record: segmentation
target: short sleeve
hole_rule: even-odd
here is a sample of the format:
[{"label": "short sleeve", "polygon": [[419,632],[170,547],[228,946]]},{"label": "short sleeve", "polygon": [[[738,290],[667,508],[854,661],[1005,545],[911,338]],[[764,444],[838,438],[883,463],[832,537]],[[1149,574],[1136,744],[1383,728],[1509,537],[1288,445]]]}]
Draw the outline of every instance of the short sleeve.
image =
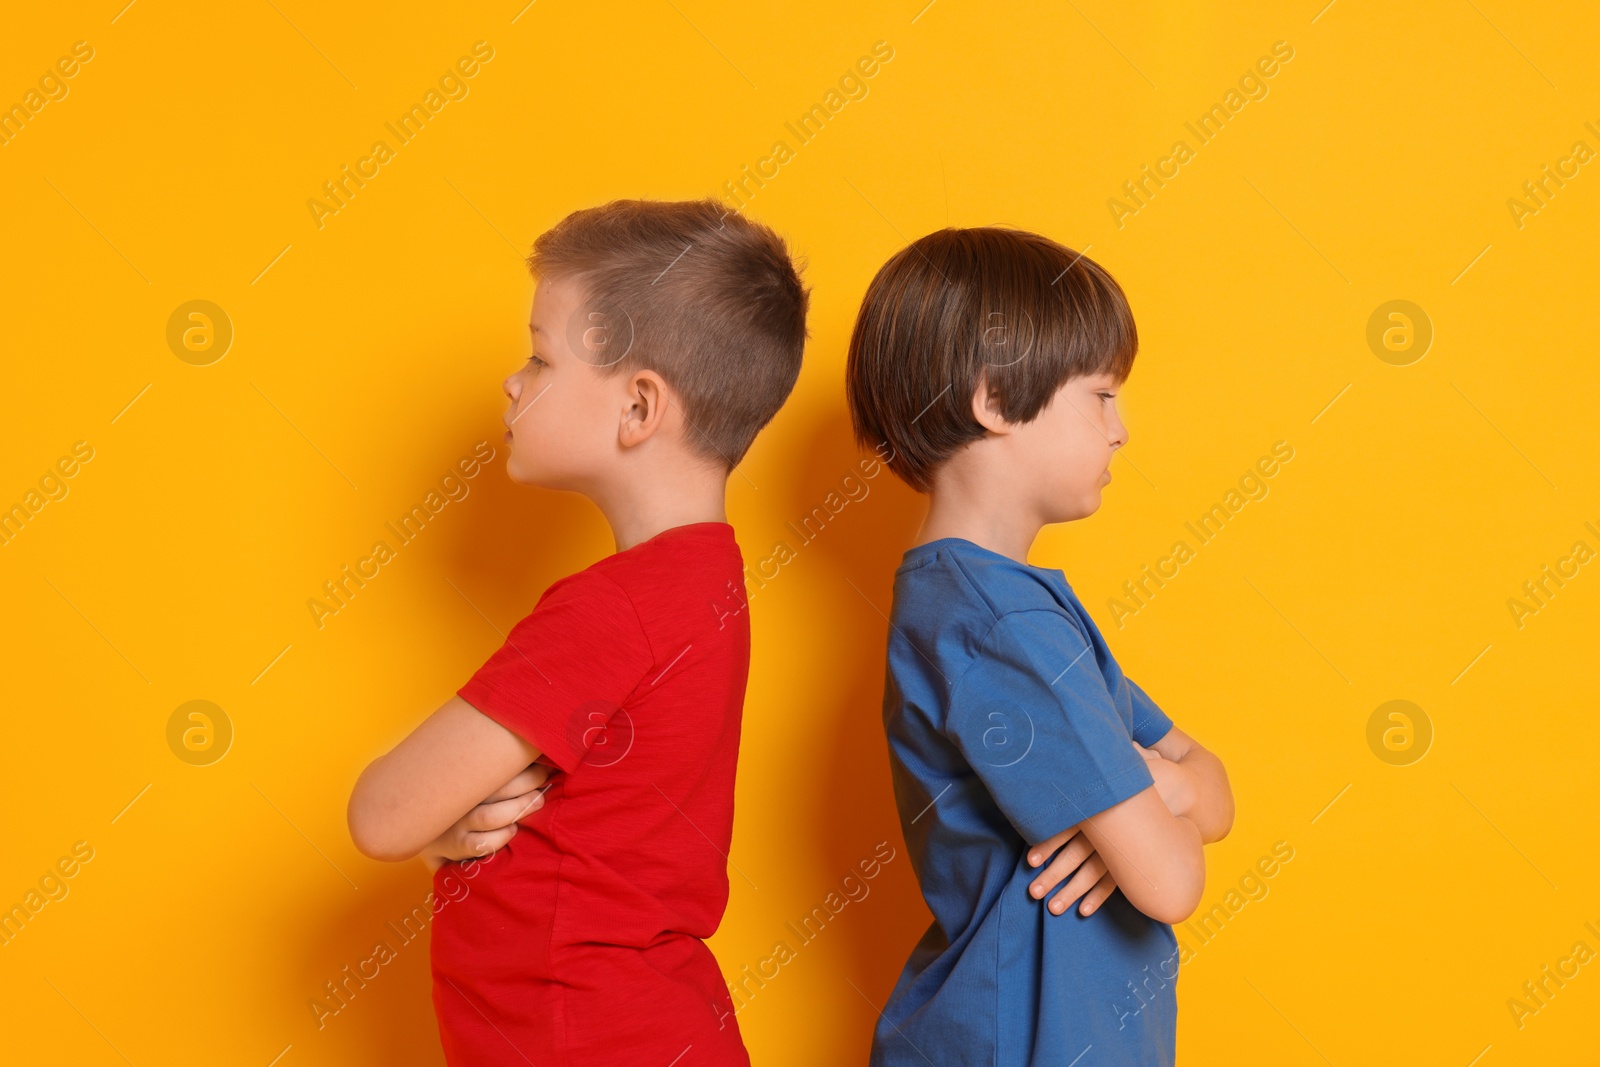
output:
[{"label": "short sleeve", "polygon": [[1131,692],[1134,725],[1131,737],[1142,746],[1149,748],[1162,739],[1172,728],[1173,722],[1143,689],[1129,678],[1123,677]]},{"label": "short sleeve", "polygon": [[1035,844],[1152,786],[1153,777],[1133,745],[1084,634],[1067,615],[1051,610],[1028,610],[1005,614],[995,623],[952,693],[945,731],[988,790],[998,807],[1026,841]]},{"label": "short sleeve", "polygon": [[569,772],[583,762],[593,746],[606,743],[608,729],[626,730],[631,738],[631,723],[613,724],[623,704],[649,671],[653,658],[637,614],[625,592],[610,578],[586,570],[554,582],[543,594],[531,613],[515,625],[505,641],[456,693],[469,704],[527,741],[560,769]]}]

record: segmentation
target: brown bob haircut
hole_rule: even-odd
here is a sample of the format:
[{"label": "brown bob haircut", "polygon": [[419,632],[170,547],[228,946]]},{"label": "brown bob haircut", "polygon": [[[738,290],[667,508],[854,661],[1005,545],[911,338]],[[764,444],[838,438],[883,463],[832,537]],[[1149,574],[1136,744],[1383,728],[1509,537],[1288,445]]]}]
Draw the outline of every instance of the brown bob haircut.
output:
[{"label": "brown bob haircut", "polygon": [[536,278],[571,280],[581,288],[580,307],[566,335],[580,358],[595,325],[604,326],[606,359],[589,361],[607,376],[638,368],[657,371],[681,400],[692,450],[731,469],[738,465],[759,431],[777,414],[797,380],[806,339],[809,294],[783,240],[773,231],[708,198],[694,201],[617,200],[571,213],[536,239],[526,264]]},{"label": "brown bob haircut", "polygon": [[1132,313],[1118,283],[1093,260],[1037,233],[1002,227],[944,228],[917,240],[890,259],[871,281],[854,326],[847,356],[846,391],[856,442],[883,454],[889,467],[912,488],[927,493],[936,470],[946,459],[988,431],[972,415],[972,398],[982,380],[1008,422],[1032,421],[1067,379],[1109,373],[1119,384],[1129,376],[1138,346]]}]

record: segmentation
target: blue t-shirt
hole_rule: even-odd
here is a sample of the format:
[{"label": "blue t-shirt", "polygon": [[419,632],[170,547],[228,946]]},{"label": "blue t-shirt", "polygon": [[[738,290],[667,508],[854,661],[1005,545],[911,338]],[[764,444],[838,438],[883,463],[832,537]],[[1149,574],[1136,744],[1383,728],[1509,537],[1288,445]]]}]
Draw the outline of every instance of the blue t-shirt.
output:
[{"label": "blue t-shirt", "polygon": [[1027,891],[1038,870],[1026,862],[1027,848],[1152,786],[1153,777],[1129,739],[1150,747],[1169,731],[1173,721],[1119,669],[1098,629],[1059,570],[1029,566],[960,538],[943,538],[909,549],[895,576],[883,712],[896,801],[909,854],[934,922],[913,951],[874,1030],[871,1067],[1044,1067],[1173,1064],[1175,1049],[1178,944],[1170,926],[1139,913],[1118,888],[1092,915],[1052,914]]}]

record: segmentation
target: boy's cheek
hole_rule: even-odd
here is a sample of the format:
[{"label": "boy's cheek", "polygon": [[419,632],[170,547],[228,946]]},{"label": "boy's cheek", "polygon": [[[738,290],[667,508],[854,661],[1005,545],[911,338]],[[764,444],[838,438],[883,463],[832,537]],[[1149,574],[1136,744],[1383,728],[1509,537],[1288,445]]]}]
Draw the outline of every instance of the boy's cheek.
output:
[{"label": "boy's cheek", "polygon": [[507,471],[517,482],[555,489],[569,461],[573,446],[570,440],[565,441],[548,426],[524,426],[530,417],[517,425],[517,435],[508,452]]}]

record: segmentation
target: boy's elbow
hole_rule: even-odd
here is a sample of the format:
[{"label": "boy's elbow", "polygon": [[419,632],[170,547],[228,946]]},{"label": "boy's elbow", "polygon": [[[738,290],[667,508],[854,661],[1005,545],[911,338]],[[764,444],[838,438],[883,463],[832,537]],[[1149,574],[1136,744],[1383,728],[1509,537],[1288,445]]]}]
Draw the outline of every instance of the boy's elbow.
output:
[{"label": "boy's elbow", "polygon": [[1234,825],[1236,805],[1226,770],[1218,758],[1217,765],[1221,783],[1220,790],[1221,802],[1219,806],[1220,810],[1212,830],[1213,832],[1207,843],[1224,839],[1230,832]]},{"label": "boy's elbow", "polygon": [[1214,840],[1221,840],[1227,837],[1234,825],[1235,811],[1231,796],[1230,796],[1222,819]]},{"label": "boy's elbow", "polygon": [[1181,924],[1192,916],[1198,908],[1203,891],[1203,879],[1197,883],[1178,884],[1169,883],[1159,891],[1149,894],[1143,901],[1132,901],[1138,910],[1155,921],[1174,926]]},{"label": "boy's elbow", "polygon": [[359,852],[370,859],[388,862],[397,860],[392,844],[385,840],[380,830],[358,815],[353,806],[348,817],[349,832],[354,845]]},{"label": "boy's elbow", "polygon": [[400,840],[396,836],[368,820],[360,818],[352,811],[349,820],[349,827],[352,840],[357,850],[369,858],[384,862],[400,862],[416,857],[420,849]]},{"label": "boy's elbow", "polygon": [[360,853],[371,859],[386,860],[388,851],[380,830],[366,811],[358,792],[352,795],[347,811],[347,823],[352,843]]},{"label": "boy's elbow", "polygon": [[371,798],[363,788],[363,783],[358,780],[347,809],[347,823],[352,842],[358,851],[369,858],[385,862],[400,862],[414,857],[420,850],[399,839],[388,820],[381,818]]},{"label": "boy's elbow", "polygon": [[1163,899],[1156,902],[1154,912],[1147,912],[1151,918],[1168,925],[1176,926],[1188,920],[1198,909],[1203,893],[1203,878],[1194,884],[1181,887],[1177,891],[1162,895]]},{"label": "boy's elbow", "polygon": [[1180,850],[1181,861],[1174,864],[1162,880],[1162,889],[1151,894],[1150,908],[1140,908],[1149,917],[1169,925],[1178,925],[1192,916],[1199,907],[1205,888],[1205,867],[1203,850],[1197,828],[1192,831],[1194,839],[1191,848]]},{"label": "boy's elbow", "polygon": [[1225,839],[1233,828],[1235,813],[1231,795],[1217,812],[1209,816],[1201,827],[1203,844],[1211,844]]},{"label": "boy's elbow", "polygon": [[1202,868],[1198,873],[1188,869],[1180,870],[1174,869],[1162,873],[1159,886],[1146,885],[1146,891],[1138,895],[1139,899],[1128,897],[1137,910],[1155,921],[1175,926],[1187,920],[1198,910],[1204,889],[1204,873]]}]

